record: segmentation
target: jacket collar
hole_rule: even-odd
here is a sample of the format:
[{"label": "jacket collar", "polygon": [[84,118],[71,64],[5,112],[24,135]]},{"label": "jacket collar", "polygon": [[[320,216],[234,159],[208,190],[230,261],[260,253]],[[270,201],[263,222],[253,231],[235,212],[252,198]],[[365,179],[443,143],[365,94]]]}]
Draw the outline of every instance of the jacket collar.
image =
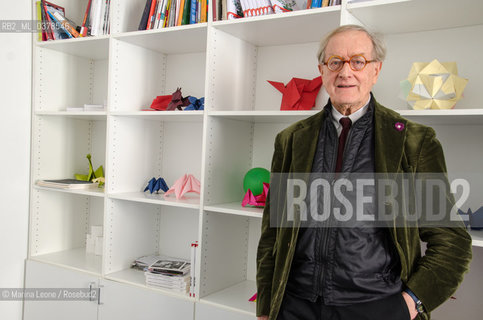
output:
[{"label": "jacket collar", "polygon": [[[407,121],[395,112],[382,106],[372,97],[370,103],[374,103],[375,149],[375,166],[376,172],[385,173],[393,173],[397,172],[400,165],[406,137]],[[292,165],[293,172],[311,172],[312,164],[315,155],[320,128],[324,120],[327,116],[326,107],[320,112],[309,118],[300,122],[299,127],[293,134],[292,157]]]}]

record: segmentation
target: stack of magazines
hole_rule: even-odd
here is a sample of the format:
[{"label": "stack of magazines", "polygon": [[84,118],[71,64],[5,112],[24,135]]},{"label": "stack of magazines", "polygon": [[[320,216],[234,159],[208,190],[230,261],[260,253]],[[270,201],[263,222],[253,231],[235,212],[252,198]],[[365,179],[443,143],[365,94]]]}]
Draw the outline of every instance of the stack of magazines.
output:
[{"label": "stack of magazines", "polygon": [[181,259],[165,256],[146,256],[138,259],[133,263],[133,267],[144,270],[146,284],[149,286],[167,289],[183,293],[188,293],[190,290],[190,275],[191,265],[188,261]]}]

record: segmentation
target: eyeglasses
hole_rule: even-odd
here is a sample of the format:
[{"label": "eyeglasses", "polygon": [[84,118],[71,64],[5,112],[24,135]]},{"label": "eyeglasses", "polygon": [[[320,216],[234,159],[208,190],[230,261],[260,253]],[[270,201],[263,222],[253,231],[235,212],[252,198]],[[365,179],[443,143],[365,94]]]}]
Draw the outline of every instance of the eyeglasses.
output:
[{"label": "eyeglasses", "polygon": [[339,56],[334,55],[329,58],[327,62],[323,63],[323,65],[326,65],[328,69],[334,72],[337,72],[341,70],[346,62],[349,63],[350,68],[354,71],[359,71],[363,70],[368,63],[374,62],[377,60],[366,60],[366,58],[362,55],[356,55],[352,56],[349,60],[345,60]]}]

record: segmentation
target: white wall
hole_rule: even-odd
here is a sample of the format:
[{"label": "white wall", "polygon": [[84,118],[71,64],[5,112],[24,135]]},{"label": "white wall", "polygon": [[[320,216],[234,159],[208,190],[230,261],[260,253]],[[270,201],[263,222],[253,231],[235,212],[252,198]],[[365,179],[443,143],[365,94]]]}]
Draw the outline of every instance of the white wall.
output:
[{"label": "white wall", "polygon": [[[23,286],[24,274],[24,264],[27,253],[29,191],[29,174],[31,94],[31,33],[8,33],[0,32],[0,109],[2,114],[0,118],[0,167],[1,171],[0,188],[0,288],[14,288]],[[0,20],[31,20],[30,0],[22,0],[10,1],[0,0]],[[0,319],[16,320],[22,318],[22,302],[14,302],[0,301]]]}]

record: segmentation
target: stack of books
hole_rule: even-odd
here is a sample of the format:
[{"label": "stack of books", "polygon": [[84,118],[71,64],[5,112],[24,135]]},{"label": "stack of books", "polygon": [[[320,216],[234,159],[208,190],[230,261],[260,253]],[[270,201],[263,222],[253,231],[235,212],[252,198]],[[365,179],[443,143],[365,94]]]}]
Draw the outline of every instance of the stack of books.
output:
[{"label": "stack of books", "polygon": [[208,12],[208,0],[146,0],[145,6],[138,29],[143,30],[158,29],[168,27],[179,26],[189,24],[194,24],[203,22],[207,22]]},{"label": "stack of books", "polygon": [[82,24],[80,26],[66,16],[64,7],[58,5],[48,1],[41,0],[36,2],[37,18],[41,22],[41,30],[39,30],[39,41],[57,40],[90,36],[93,36],[109,34],[110,27],[109,22],[110,0],[89,0],[87,6]]}]

